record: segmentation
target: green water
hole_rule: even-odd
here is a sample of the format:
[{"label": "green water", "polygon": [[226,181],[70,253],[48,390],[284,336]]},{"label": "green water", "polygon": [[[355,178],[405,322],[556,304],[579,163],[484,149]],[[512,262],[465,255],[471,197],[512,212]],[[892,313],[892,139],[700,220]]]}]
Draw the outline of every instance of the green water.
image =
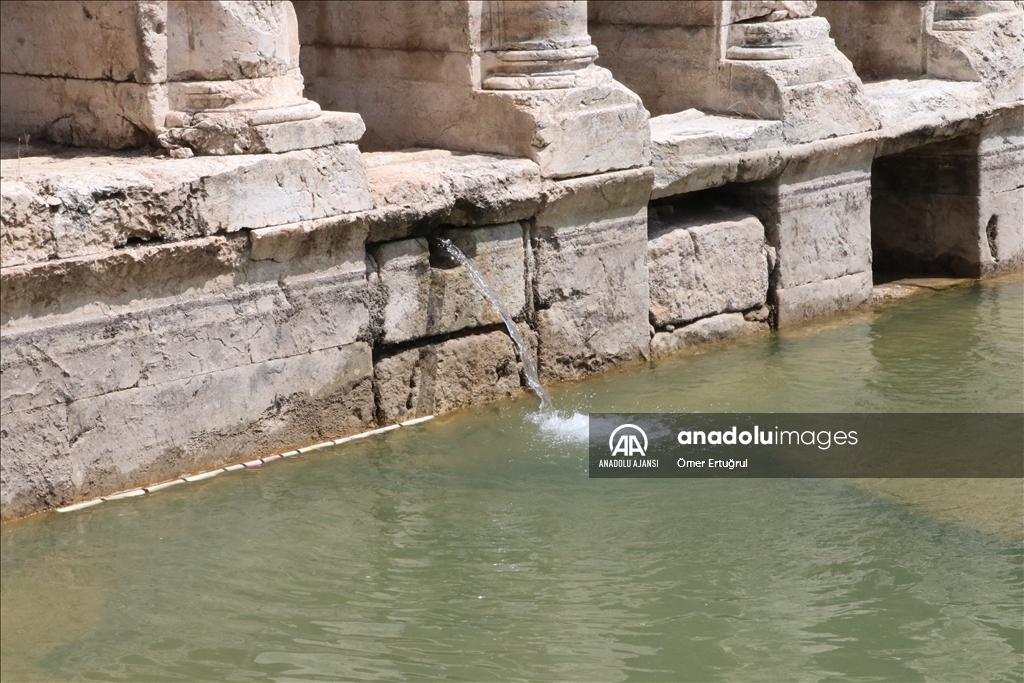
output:
[{"label": "green water", "polygon": [[[74,513],[43,515],[2,528],[2,680],[578,680],[583,681],[828,680],[895,681],[1024,680],[1024,545],[1012,536],[1023,527],[1020,481],[983,498],[953,501],[953,519],[839,480],[588,480],[579,420],[542,424],[526,419],[537,401],[526,396],[311,455]],[[1024,284],[1017,280],[955,290],[627,370],[552,389],[562,411],[1019,411],[1024,409]],[[1010,535],[985,531],[993,519],[1009,524]]]}]

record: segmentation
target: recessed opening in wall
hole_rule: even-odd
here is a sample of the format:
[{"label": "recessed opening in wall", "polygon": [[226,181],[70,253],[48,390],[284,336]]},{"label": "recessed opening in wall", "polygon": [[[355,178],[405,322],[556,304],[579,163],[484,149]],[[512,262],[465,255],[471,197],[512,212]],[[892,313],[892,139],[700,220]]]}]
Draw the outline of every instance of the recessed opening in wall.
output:
[{"label": "recessed opening in wall", "polygon": [[978,277],[999,261],[999,217],[997,213],[983,210],[979,189],[979,172],[976,137],[965,137],[925,145],[875,159],[872,166],[871,236],[874,283],[888,282],[904,277],[936,276],[953,277]]}]

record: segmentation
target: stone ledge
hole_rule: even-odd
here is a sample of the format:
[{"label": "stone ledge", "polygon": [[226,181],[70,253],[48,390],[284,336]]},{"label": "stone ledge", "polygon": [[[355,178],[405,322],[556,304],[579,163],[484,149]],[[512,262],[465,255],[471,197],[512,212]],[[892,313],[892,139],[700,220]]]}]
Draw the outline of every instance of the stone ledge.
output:
[{"label": "stone ledge", "polygon": [[769,331],[769,325],[765,322],[747,321],[742,313],[724,313],[699,320],[670,332],[657,332],[651,340],[651,357],[655,359],[665,357],[686,349],[713,343],[739,336]]}]

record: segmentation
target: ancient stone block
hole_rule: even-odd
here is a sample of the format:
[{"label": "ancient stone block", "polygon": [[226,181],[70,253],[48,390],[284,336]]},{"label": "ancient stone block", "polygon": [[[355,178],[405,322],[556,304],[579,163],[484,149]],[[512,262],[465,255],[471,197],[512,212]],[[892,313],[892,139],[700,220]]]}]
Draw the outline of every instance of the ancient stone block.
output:
[{"label": "ancient stone block", "polygon": [[[500,323],[501,319],[466,271],[440,251],[435,258],[436,266],[432,266],[431,248],[426,239],[420,238],[380,244],[370,250],[377,269],[371,276],[371,286],[377,288],[375,315],[379,317],[383,343],[397,343],[469,328]],[[516,223],[482,228],[451,229],[441,233],[462,249],[490,283],[513,316],[521,316],[525,305],[525,258],[522,226]]]},{"label": "ancient stone block", "polygon": [[651,322],[659,328],[669,324],[676,325],[719,313],[744,311],[762,305],[766,300],[768,285],[768,269],[763,225],[754,216],[735,211],[680,211],[673,216],[658,216],[650,222],[647,262],[650,281]]},{"label": "ancient stone block", "polygon": [[460,407],[479,404],[515,394],[520,390],[520,367],[513,342],[504,331],[495,331],[490,333],[459,337],[435,344],[405,350],[378,360],[374,368],[375,388],[379,421],[389,424],[418,416],[444,412]]},{"label": "ancient stone block", "polygon": [[537,215],[530,235],[534,259],[534,291],[539,342],[538,359],[542,379],[563,379],[576,377],[612,364],[638,359],[646,355],[649,342],[647,315],[649,293],[646,254],[647,241],[646,204],[652,175],[650,171],[627,171],[549,184],[546,205]]},{"label": "ancient stone block", "polygon": [[699,320],[689,325],[678,328],[671,332],[657,332],[651,340],[651,358],[658,358],[670,355],[684,349],[725,340],[738,336],[768,331],[770,326],[765,322],[746,321],[741,313],[724,313]]},{"label": "ancient stone block", "polygon": [[367,216],[371,242],[392,241],[410,236],[416,227],[442,225],[481,225],[505,223],[530,218],[539,206],[541,186],[538,166],[530,160],[441,150],[408,150],[397,152],[383,152],[364,154],[369,185],[377,208]]},{"label": "ancient stone block", "polygon": [[775,291],[777,311],[777,323],[780,327],[809,318],[830,314],[860,305],[871,300],[872,292],[872,276],[870,272],[863,272],[786,288],[780,288]]},{"label": "ancient stone block", "polygon": [[69,439],[67,429],[67,406],[62,403],[15,412],[0,413],[0,517],[7,519],[58,506],[77,499],[76,490],[84,481],[83,473],[80,468],[73,468],[69,456]]},{"label": "ancient stone block", "polygon": [[294,356],[355,342],[368,328],[365,285],[361,271],[356,278],[343,273],[329,277],[325,273],[248,287],[204,297],[183,297],[137,310],[128,310],[37,327],[6,329],[2,341],[0,412],[19,411],[42,405],[68,402],[136,387],[143,387],[284,357]]},{"label": "ancient stone block", "polygon": [[163,38],[163,51],[167,52],[163,26],[157,31],[138,16],[154,9],[140,6],[157,5],[162,3],[110,2],[99,0],[86,0],[73,3],[60,3],[29,1],[0,3],[0,58],[3,73],[122,82],[150,83],[165,79],[165,70],[154,67],[151,43],[153,38]]},{"label": "ancient stone block", "polygon": [[2,230],[11,247],[3,249],[3,266],[52,258],[61,259],[111,250],[130,242],[175,241],[217,233],[284,224],[365,210],[373,206],[357,146],[337,145],[276,155],[248,155],[214,158],[169,159],[138,153],[112,159],[84,151],[65,158],[35,157],[18,162],[6,156],[2,164],[4,205]]},{"label": "ancient stone block", "polygon": [[4,477],[3,513],[5,517],[37,509],[40,491],[54,491],[47,505],[58,505],[210,467],[298,443],[310,443],[361,429],[373,419],[373,403],[370,348],[360,343],[244,366],[143,387],[125,389],[55,407],[68,413],[64,422],[48,407],[3,415],[4,429],[22,429],[31,415],[44,415],[35,433],[53,433],[56,446],[66,439],[64,450],[19,447],[18,439],[3,439],[3,462],[31,476]]}]

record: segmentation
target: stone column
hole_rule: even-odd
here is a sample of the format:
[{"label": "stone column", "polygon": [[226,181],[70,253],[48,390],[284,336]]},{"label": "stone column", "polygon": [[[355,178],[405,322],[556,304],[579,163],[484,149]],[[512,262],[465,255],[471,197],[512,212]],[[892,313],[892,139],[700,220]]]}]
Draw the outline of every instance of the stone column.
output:
[{"label": "stone column", "polygon": [[303,97],[303,81],[299,68],[299,47],[295,14],[291,2],[236,2],[221,0],[172,0],[167,3],[167,87],[169,111],[165,119],[166,131],[160,135],[161,144],[202,154],[228,154],[281,152],[357,141],[365,129],[358,114],[322,112],[318,104]]},{"label": "stone column", "polygon": [[792,1],[714,2],[632,2],[625,0],[597,0],[590,3],[591,33],[601,51],[602,61],[626,86],[639,93],[654,116],[695,108],[709,112],[783,121],[786,142],[797,143],[877,129],[880,125],[864,95],[862,85],[849,60],[835,47],[826,18],[813,16],[816,3]]},{"label": "stone column", "polygon": [[2,123],[4,136],[35,135],[66,145],[121,148],[157,143],[171,149],[176,155],[263,153],[318,147],[359,140],[364,128],[359,115],[321,112],[319,105],[304,98],[299,64],[297,25],[290,1],[236,2],[219,0],[114,2],[89,0],[73,3],[14,1],[1,4],[3,91]]},{"label": "stone column", "polygon": [[538,336],[538,365],[545,380],[577,377],[610,364],[642,358],[649,348],[646,252],[646,207],[651,185],[649,116],[638,97],[614,80],[610,72],[594,63],[598,55],[587,33],[586,3],[569,1],[331,2],[297,2],[303,65],[311,97],[324,105],[361,112],[368,124],[365,149],[432,147],[524,157],[536,162],[545,184],[543,205],[529,225],[527,254],[529,299],[535,304],[525,317]]},{"label": "stone column", "polygon": [[368,123],[367,149],[397,149],[419,146],[523,156],[537,161],[544,177],[563,178],[644,166],[650,162],[648,116],[638,97],[616,82],[608,71],[593,64],[598,53],[586,33],[586,3],[562,0],[361,3],[314,1],[297,4],[303,64],[311,97],[325,106],[360,111]]},{"label": "stone column", "polygon": [[1024,99],[1024,10],[1012,0],[936,0],[931,21],[926,21],[926,73],[934,77],[952,80],[981,82],[986,85],[997,103],[1015,102]]}]

